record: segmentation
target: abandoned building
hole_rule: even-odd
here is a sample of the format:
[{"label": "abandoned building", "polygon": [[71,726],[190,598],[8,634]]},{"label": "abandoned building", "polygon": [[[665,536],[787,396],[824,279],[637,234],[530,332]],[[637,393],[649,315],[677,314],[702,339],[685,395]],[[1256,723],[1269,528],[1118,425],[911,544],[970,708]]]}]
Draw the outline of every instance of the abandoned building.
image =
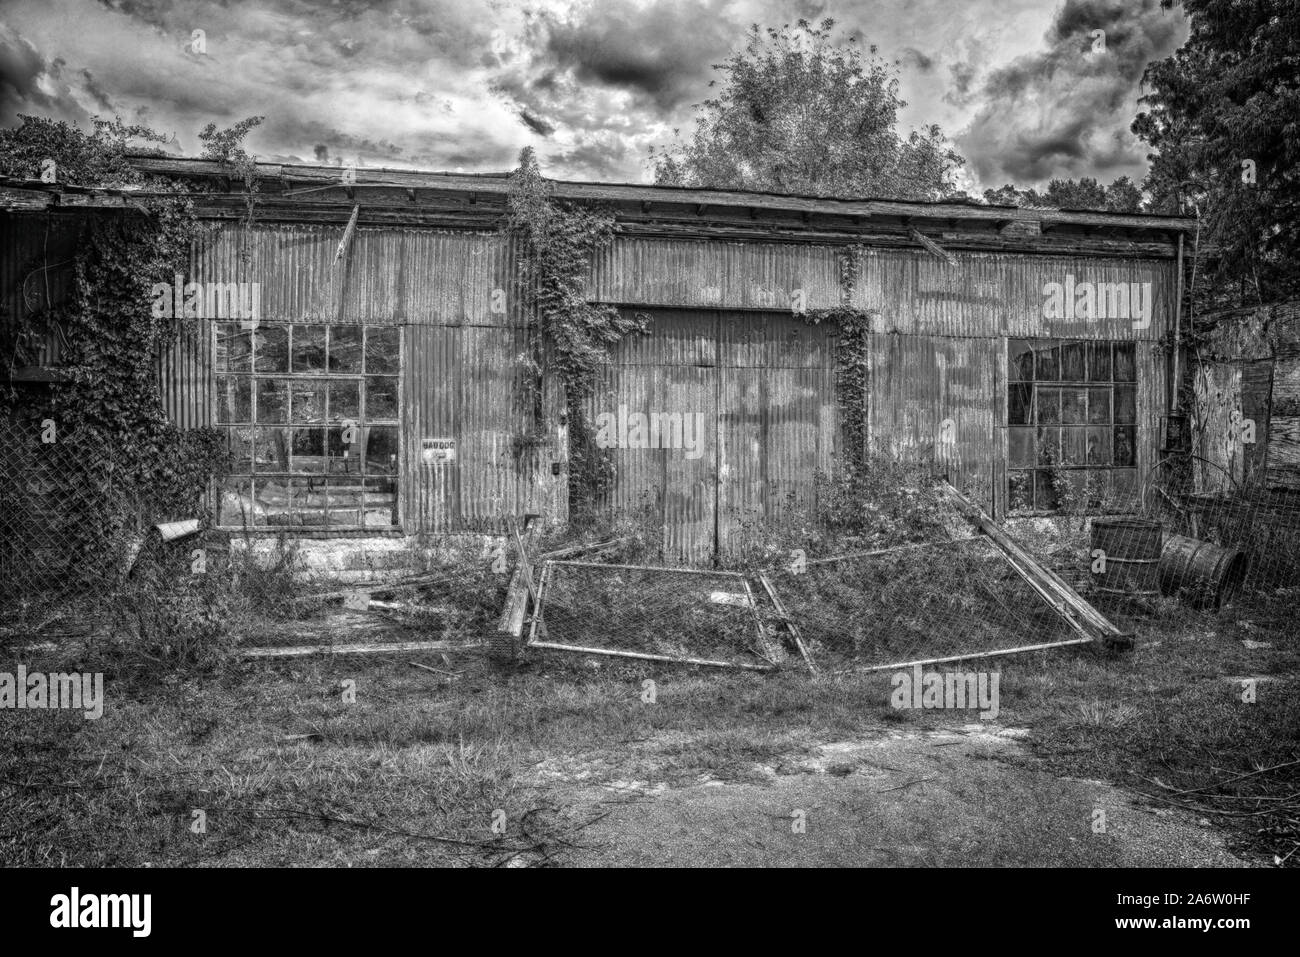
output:
[{"label": "abandoned building", "polygon": [[[839,200],[652,186],[556,182],[556,198],[613,211],[620,233],[592,264],[587,298],[649,317],[649,331],[618,343],[590,408],[617,467],[606,508],[648,509],[662,525],[669,553],[700,560],[726,550],[743,525],[812,496],[816,472],[833,470],[851,433],[882,454],[926,457],[995,516],[1049,514],[1059,507],[1058,472],[1090,499],[1132,497],[1160,457],[1171,395],[1184,237],[1193,224],[1181,218],[948,203]],[[195,253],[189,280],[206,307],[158,367],[166,405],[177,424],[228,429],[235,470],[212,499],[216,524],[319,536],[384,537],[501,530],[506,518],[532,512],[563,522],[568,510],[568,448],[558,383],[542,381],[542,429],[523,389],[530,322],[518,279],[519,249],[499,231],[509,186],[507,177],[367,169],[345,179],[334,166],[258,164],[258,200],[250,223],[245,193],[216,162],[141,157],[146,172],[205,181],[213,190],[197,197],[202,215],[222,225]],[[0,228],[4,323],[13,324],[68,282],[54,254],[62,224],[89,209],[130,203],[120,192],[87,190],[65,195],[35,187],[9,190]],[[853,432],[837,395],[837,327],[808,317],[844,305],[866,316],[863,421]],[[59,345],[55,336],[9,378],[30,383],[57,377]],[[183,307],[181,290],[163,290],[160,308]],[[49,261],[36,282],[30,265],[44,250]]]}]

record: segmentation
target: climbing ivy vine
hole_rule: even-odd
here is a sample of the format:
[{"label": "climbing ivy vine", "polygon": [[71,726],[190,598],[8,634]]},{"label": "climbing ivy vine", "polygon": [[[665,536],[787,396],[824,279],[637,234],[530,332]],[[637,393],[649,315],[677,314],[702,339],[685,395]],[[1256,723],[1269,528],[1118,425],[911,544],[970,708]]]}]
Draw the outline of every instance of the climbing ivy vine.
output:
[{"label": "climbing ivy vine", "polygon": [[585,293],[593,255],[611,244],[618,229],[614,216],[606,210],[575,205],[556,200],[551,184],[542,176],[533,149],[525,147],[511,179],[507,216],[502,229],[519,243],[519,274],[526,314],[530,316],[529,353],[524,357],[526,392],[534,423],[534,435],[525,437],[524,445],[536,445],[545,439],[542,384],[551,375],[563,386],[569,445],[569,492],[571,509],[589,509],[612,480],[615,470],[606,450],[598,448],[585,406],[595,392],[599,371],[608,362],[611,348],[626,336],[646,332],[647,316],[622,314],[614,306],[590,302]]}]

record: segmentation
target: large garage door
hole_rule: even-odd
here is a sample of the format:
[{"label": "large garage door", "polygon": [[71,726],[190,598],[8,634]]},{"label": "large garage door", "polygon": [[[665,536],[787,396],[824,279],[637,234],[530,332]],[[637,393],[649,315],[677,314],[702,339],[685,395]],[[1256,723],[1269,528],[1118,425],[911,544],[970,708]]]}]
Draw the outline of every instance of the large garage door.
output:
[{"label": "large garage door", "polygon": [[742,546],[748,534],[812,502],[816,469],[829,471],[837,442],[832,333],[786,314],[720,312],[697,310],[653,310],[649,334],[622,342],[591,407],[592,421],[614,442],[615,484],[604,506],[621,512],[640,512],[661,528],[665,550],[670,558],[700,563]]}]

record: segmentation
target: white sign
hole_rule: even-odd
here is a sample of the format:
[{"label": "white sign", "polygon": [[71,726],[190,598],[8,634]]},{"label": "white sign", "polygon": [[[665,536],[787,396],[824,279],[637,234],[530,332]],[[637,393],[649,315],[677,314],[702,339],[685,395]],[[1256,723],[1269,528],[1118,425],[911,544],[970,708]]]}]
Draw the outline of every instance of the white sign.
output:
[{"label": "white sign", "polygon": [[424,464],[432,466],[454,462],[456,458],[456,441],[451,438],[424,438],[422,442],[421,458]]}]

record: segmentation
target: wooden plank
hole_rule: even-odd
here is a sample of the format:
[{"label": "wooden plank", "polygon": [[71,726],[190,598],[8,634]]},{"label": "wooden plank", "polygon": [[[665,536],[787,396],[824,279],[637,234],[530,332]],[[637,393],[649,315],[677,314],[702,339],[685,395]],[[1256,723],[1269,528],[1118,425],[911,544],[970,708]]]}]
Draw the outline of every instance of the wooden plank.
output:
[{"label": "wooden plank", "polygon": [[477,651],[481,650],[481,645],[469,645],[443,641],[415,641],[407,642],[364,644],[325,644],[296,646],[247,648],[240,651],[240,658],[255,659],[309,656],[319,654],[348,654],[373,653]]},{"label": "wooden plank", "polygon": [[1045,650],[1075,645],[1092,644],[1095,640],[1091,638],[1081,638],[1022,646],[1014,648],[989,651],[873,666],[866,666],[850,669],[856,672],[873,672],[895,670],[917,666],[931,665],[983,658],[995,657],[1041,650]]},{"label": "wooden plank", "polygon": [[619,657],[668,663],[762,671],[775,670],[773,665],[759,665],[741,662],[734,662],[686,657],[676,657],[656,654],[579,646],[546,642],[532,642],[529,647],[541,649],[611,657]]},{"label": "wooden plank", "polygon": [[785,623],[799,652],[812,674],[818,674],[818,670],[803,640],[799,630],[790,617],[782,601],[765,573],[759,572],[759,578],[773,604],[777,612]]},{"label": "wooden plank", "polygon": [[[978,526],[1008,558],[1013,567],[1074,628],[1089,637],[1123,638],[1128,636],[1078,594],[1054,572],[1039,563],[1013,540],[1003,529],[949,483],[943,482],[944,489],[968,519]],[[1076,614],[1096,633],[1091,634],[1075,621]]]}]

